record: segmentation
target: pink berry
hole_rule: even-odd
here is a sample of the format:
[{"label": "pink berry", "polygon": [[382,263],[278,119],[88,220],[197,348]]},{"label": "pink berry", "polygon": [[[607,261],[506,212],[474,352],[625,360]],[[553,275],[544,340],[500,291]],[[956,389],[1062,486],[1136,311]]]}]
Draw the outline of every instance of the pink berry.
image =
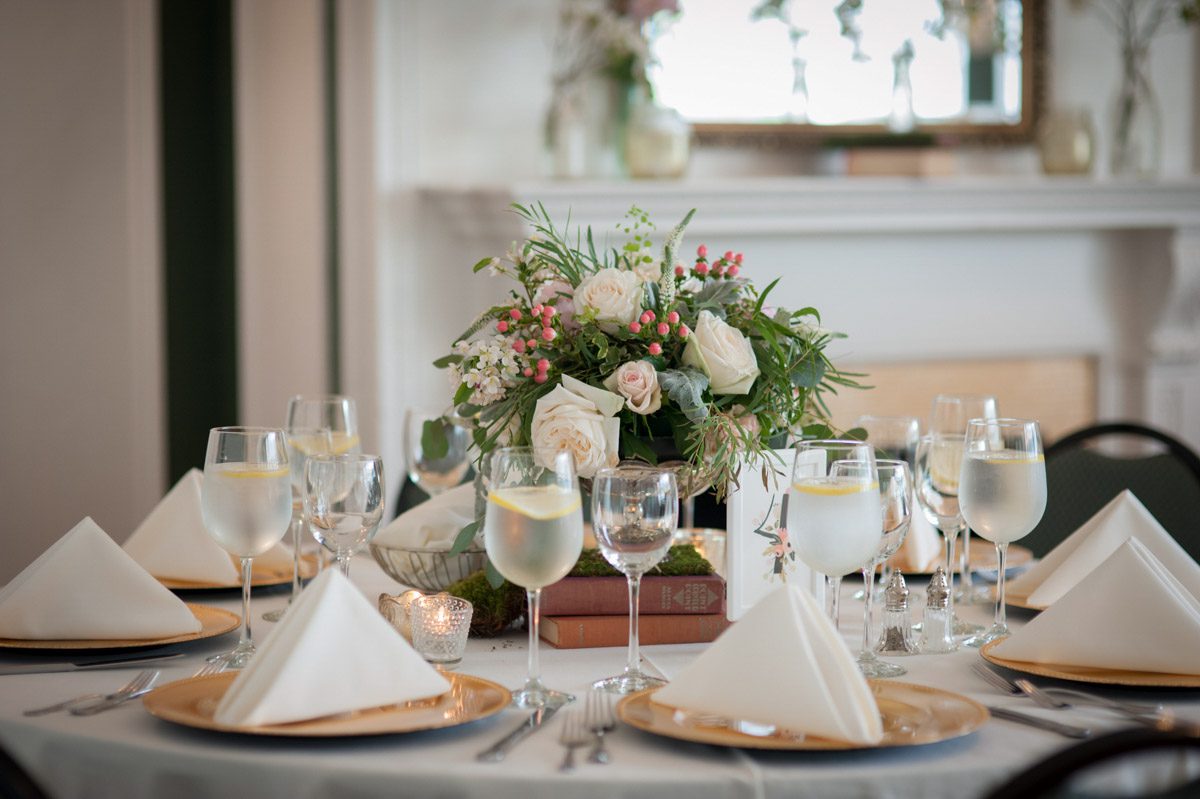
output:
[{"label": "pink berry", "polygon": [[673,325],[679,323],[680,318],[678,312],[672,311],[667,314],[667,322]]},{"label": "pink berry", "polygon": [[707,258],[707,249],[706,245],[702,244],[697,247],[697,257],[701,259]]},{"label": "pink berry", "polygon": [[526,349],[526,342],[522,340],[517,339],[512,342],[512,348],[518,353],[524,353]]},{"label": "pink berry", "polygon": [[525,377],[532,377],[534,373],[532,368],[526,366],[522,372]]},{"label": "pink berry", "polygon": [[502,320],[497,323],[496,328],[500,333],[504,333],[508,332],[509,328],[509,324],[506,320]]},{"label": "pink berry", "polygon": [[684,266],[681,264],[675,266],[675,272],[676,276],[682,277],[686,271]]},{"label": "pink berry", "polygon": [[509,316],[514,320],[519,320],[521,317],[521,313],[518,309],[514,308],[509,310]]},{"label": "pink berry", "polygon": [[734,255],[733,251],[725,251],[727,252],[723,255],[723,259],[727,261],[734,261]]},{"label": "pink berry", "polygon": [[694,268],[695,273],[702,276],[708,274],[709,268],[707,264],[703,262],[698,262]]},{"label": "pink berry", "polygon": [[549,371],[550,363],[547,359],[543,358],[538,361],[536,365],[538,371],[543,373]]},{"label": "pink berry", "polygon": [[541,384],[545,383],[548,378],[546,373],[539,373],[533,377],[535,383]]},{"label": "pink berry", "polygon": [[654,311],[649,309],[644,312],[649,316],[649,320],[653,322],[656,320],[656,315]]},{"label": "pink berry", "polygon": [[553,328],[547,327],[542,330],[542,337],[545,341],[549,342],[554,340],[557,335],[556,331]]},{"label": "pink berry", "polygon": [[537,348],[538,343],[535,338],[529,338],[526,342],[528,349],[532,350]]},{"label": "pink berry", "polygon": [[629,324],[628,328],[632,333],[637,334],[641,332],[642,326],[638,321],[634,321]]},{"label": "pink berry", "polygon": [[690,330],[687,325],[681,325],[678,330],[678,334],[681,339],[687,338],[691,331]]},{"label": "pink berry", "polygon": [[549,319],[554,317],[557,312],[555,308],[548,305],[543,308],[542,314],[544,318]]},{"label": "pink berry", "polygon": [[669,325],[664,322],[658,324],[657,331],[660,336],[664,336],[668,334],[670,329]]},{"label": "pink berry", "polygon": [[651,315],[650,311],[646,311],[641,314],[639,321],[642,325],[648,324],[652,321],[653,317]]},{"label": "pink berry", "polygon": [[714,266],[712,270],[712,274],[717,277],[723,276],[724,272],[724,267],[719,264]]},{"label": "pink berry", "polygon": [[726,276],[730,278],[736,277],[740,270],[738,265],[735,263],[734,265],[730,266],[726,272]]},{"label": "pink berry", "polygon": [[743,261],[744,254],[740,252],[735,254],[733,259],[736,264],[741,265]]},{"label": "pink berry", "polygon": [[543,311],[543,305],[534,305],[531,309],[531,315],[535,317],[541,315]]},{"label": "pink berry", "polygon": [[649,353],[654,356],[660,355],[663,352],[662,347],[658,342],[654,342],[649,345],[648,350]]}]

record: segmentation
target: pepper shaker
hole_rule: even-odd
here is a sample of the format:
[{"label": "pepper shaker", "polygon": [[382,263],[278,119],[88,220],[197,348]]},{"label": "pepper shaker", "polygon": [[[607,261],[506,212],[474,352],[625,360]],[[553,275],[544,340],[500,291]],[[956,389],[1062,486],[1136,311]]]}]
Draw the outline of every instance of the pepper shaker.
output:
[{"label": "pepper shaker", "polygon": [[885,604],[881,636],[875,649],[881,654],[890,655],[900,655],[915,654],[920,651],[913,639],[911,622],[908,602],[910,593],[900,570],[894,569],[884,592]]},{"label": "pepper shaker", "polygon": [[953,619],[950,604],[950,590],[944,567],[938,566],[931,579],[927,591],[927,601],[922,622],[921,641],[921,649],[923,653],[938,654],[954,651],[958,648],[953,636]]}]

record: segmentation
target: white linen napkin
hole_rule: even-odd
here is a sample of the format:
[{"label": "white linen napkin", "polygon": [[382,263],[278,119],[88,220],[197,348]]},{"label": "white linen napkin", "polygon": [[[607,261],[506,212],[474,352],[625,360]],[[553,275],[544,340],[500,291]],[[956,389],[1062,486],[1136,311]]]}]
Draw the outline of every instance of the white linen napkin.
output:
[{"label": "white linen napkin", "polygon": [[1182,674],[1200,674],[1200,599],[1190,593],[1139,539],[1130,538],[1058,601],[992,650],[998,657],[1041,663]]},{"label": "white linen napkin", "polygon": [[199,632],[202,624],[189,609],[119,547],[90,517],[86,517],[0,590],[0,637],[41,640],[82,639],[151,639]]},{"label": "white linen napkin", "polygon": [[475,519],[475,490],[473,484],[468,483],[456,487],[431,498],[400,515],[380,531],[374,539],[376,543],[392,547],[409,548],[449,549],[461,529]]},{"label": "white linen napkin", "polygon": [[1061,598],[1131,537],[1139,540],[1186,588],[1193,596],[1200,596],[1200,567],[1158,522],[1132,492],[1124,490],[1036,564],[1009,584],[1009,589],[1028,596],[1028,605],[1045,609]]},{"label": "white linen napkin", "polygon": [[891,565],[909,574],[925,572],[937,565],[944,552],[944,541],[923,513],[913,513],[911,519],[910,526],[900,550],[891,559]]},{"label": "white linen napkin", "polygon": [[881,717],[873,695],[844,642],[817,603],[803,589],[784,585],[769,593],[673,680],[654,694],[654,701],[674,707],[782,727],[795,732],[855,743],[879,743],[883,734]]},{"label": "white linen napkin", "polygon": [[450,690],[450,683],[421,657],[338,570],[329,568],[309,585],[261,646],[248,667],[241,672],[219,702],[213,719],[221,725],[252,726],[286,723],[435,696]]},{"label": "white linen napkin", "polygon": [[201,508],[203,473],[193,467],[179,480],[124,543],[123,550],[155,577],[204,583],[235,584],[239,583],[239,572],[229,554],[218,546],[204,527]]}]

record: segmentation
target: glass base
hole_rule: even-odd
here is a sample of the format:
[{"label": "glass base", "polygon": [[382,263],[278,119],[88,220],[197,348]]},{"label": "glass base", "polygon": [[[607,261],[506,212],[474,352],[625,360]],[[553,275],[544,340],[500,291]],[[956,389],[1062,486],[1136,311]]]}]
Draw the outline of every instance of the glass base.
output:
[{"label": "glass base", "polygon": [[955,604],[976,605],[990,605],[994,603],[993,590],[992,585],[973,585],[969,591],[956,591],[954,598]]},{"label": "glass base", "polygon": [[221,664],[223,670],[236,670],[245,668],[256,653],[256,648],[252,642],[248,642],[244,645],[240,644],[232,651],[212,656],[205,661],[212,664]]},{"label": "glass base", "polygon": [[954,618],[953,627],[953,635],[958,636],[969,635],[971,636],[983,633],[986,628],[978,624],[963,621],[956,614]]},{"label": "glass base", "polygon": [[1008,636],[1010,632],[1006,626],[994,625],[985,631],[970,637],[963,641],[963,645],[975,648],[979,648],[995,640]]},{"label": "glass base", "polygon": [[867,678],[889,678],[902,676],[907,673],[907,669],[902,666],[873,657],[861,657],[856,661],[860,671]]},{"label": "glass base", "polygon": [[635,693],[644,689],[658,687],[666,684],[666,680],[651,676],[641,671],[637,672],[629,672],[616,676],[600,680],[593,683],[593,688],[610,693],[623,695]]},{"label": "glass base", "polygon": [[291,603],[289,599],[288,606],[267,612],[262,615],[262,619],[269,622],[277,622],[282,619]]},{"label": "glass base", "polygon": [[523,688],[512,693],[512,706],[529,709],[544,708],[559,708],[574,701],[575,697],[567,693],[546,688],[540,685],[533,686],[527,685]]}]

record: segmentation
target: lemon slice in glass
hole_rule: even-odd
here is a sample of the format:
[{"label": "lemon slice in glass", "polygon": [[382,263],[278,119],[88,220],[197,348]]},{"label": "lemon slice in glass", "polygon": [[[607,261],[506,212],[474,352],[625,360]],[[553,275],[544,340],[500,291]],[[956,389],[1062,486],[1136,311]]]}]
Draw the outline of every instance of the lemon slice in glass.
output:
[{"label": "lemon slice in glass", "polygon": [[488,499],[501,507],[539,521],[548,521],[563,517],[579,509],[581,505],[579,492],[561,488],[557,486],[526,486],[491,490]]}]

